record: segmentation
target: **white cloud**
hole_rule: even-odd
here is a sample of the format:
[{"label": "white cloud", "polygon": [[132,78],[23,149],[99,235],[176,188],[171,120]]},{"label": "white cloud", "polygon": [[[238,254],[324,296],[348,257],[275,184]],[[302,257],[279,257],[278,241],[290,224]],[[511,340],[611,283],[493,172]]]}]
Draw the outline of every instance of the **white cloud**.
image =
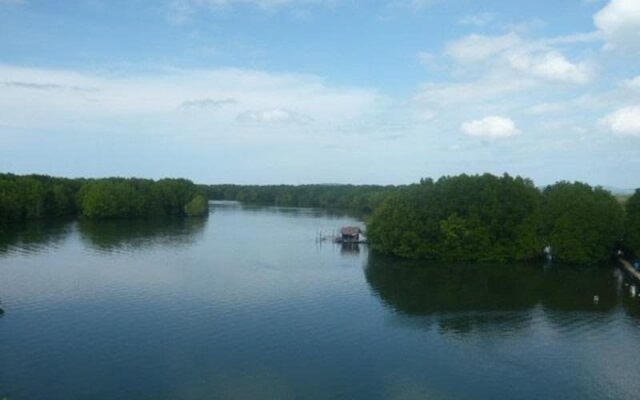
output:
[{"label": "white cloud", "polygon": [[640,1],[636,0],[611,0],[605,7],[595,14],[594,18],[594,22],[596,26],[603,34],[607,41],[607,45],[610,49],[638,51],[640,51]]},{"label": "white cloud", "polygon": [[228,99],[219,99],[204,98],[200,99],[196,99],[183,101],[180,107],[185,109],[193,108],[197,108],[201,109],[208,108],[219,108],[228,105],[232,105],[238,102],[234,99],[226,98]]},{"label": "white cloud", "polygon": [[463,133],[469,136],[476,137],[481,137],[493,139],[502,139],[511,137],[519,133],[514,121],[508,118],[497,116],[487,116],[486,118],[463,123],[460,128]]},{"label": "white cloud", "polygon": [[423,122],[428,122],[433,120],[437,117],[437,113],[434,111],[427,109],[425,110],[420,110],[415,113],[415,117],[418,121]]},{"label": "white cloud", "polygon": [[606,117],[602,121],[613,133],[623,135],[640,136],[640,105],[636,106],[631,106],[620,109],[610,114]]},{"label": "white cloud", "polygon": [[632,89],[639,90],[640,90],[640,76],[638,76],[628,81],[627,82],[627,86]]},{"label": "white cloud", "polygon": [[541,103],[533,106],[528,109],[528,112],[535,115],[552,113],[557,112],[565,111],[567,107],[567,103],[561,102],[544,102],[546,103]]},{"label": "white cloud", "polygon": [[[156,118],[190,126],[198,124],[209,129],[217,124],[237,125],[237,115],[248,110],[259,110],[247,115],[250,119],[276,122],[288,119],[298,121],[312,121],[319,126],[333,125],[362,118],[383,106],[385,100],[376,90],[331,86],[315,75],[273,74],[253,70],[231,69],[196,70],[168,70],[127,77],[74,72],[67,70],[33,69],[0,65],[0,76],[13,84],[3,86],[0,80],[0,121],[18,126],[31,127],[72,126],[77,120],[106,125],[105,121],[124,120],[151,121]],[[216,112],[185,113],[185,108],[194,110],[208,108]],[[94,90],[72,90],[68,88],[91,88]]]},{"label": "white cloud", "polygon": [[478,27],[483,27],[494,21],[496,17],[495,14],[487,12],[473,15],[468,15],[461,17],[458,21],[459,24],[464,25],[470,25]]},{"label": "white cloud", "polygon": [[308,0],[171,0],[169,3],[169,21],[176,23],[182,23],[190,19],[193,14],[199,9],[203,8],[211,10],[217,11],[236,6],[245,5],[249,5],[266,11],[273,10],[287,6],[305,6],[314,4],[323,5],[331,5],[334,1]]},{"label": "white cloud", "polygon": [[493,76],[481,80],[470,82],[438,83],[439,84],[429,83],[421,86],[419,92],[415,97],[416,101],[446,106],[458,104],[465,104],[477,102],[482,102],[510,94],[518,93],[533,87],[535,83],[529,79],[521,79],[506,78],[498,76]]},{"label": "white cloud", "polygon": [[413,10],[418,11],[431,6],[443,0],[393,0],[388,4],[392,8],[407,8]]},{"label": "white cloud", "polygon": [[32,82],[10,81],[1,81],[0,86],[4,86],[10,88],[19,88],[32,90],[49,91],[81,91],[88,92],[95,91],[95,88],[84,87],[68,85],[56,83],[44,82]]},{"label": "white cloud", "polygon": [[589,82],[592,78],[593,74],[592,68],[586,63],[573,63],[569,61],[561,54],[555,51],[551,51],[539,53],[533,53],[525,51],[515,51],[508,54],[506,56],[511,66],[515,69],[524,73],[547,80],[569,83],[582,84]]},{"label": "white cloud", "polygon": [[270,8],[293,4],[306,4],[315,2],[310,0],[173,0],[173,4],[180,4],[188,6],[198,6],[221,7],[226,7],[243,4],[248,4],[263,8]]},{"label": "white cloud", "polygon": [[282,109],[268,109],[270,110],[247,111],[240,113],[237,117],[239,121],[248,122],[252,122],[274,124],[292,123],[303,124],[310,122],[310,118],[309,117],[293,111]]},{"label": "white cloud", "polygon": [[546,39],[541,40],[540,42],[549,46],[558,45],[564,45],[583,44],[595,42],[603,40],[602,33],[598,31],[594,31],[586,33],[576,33],[554,37]]},{"label": "white cloud", "polygon": [[588,94],[572,98],[554,102],[544,102],[527,107],[527,113],[535,115],[564,112],[568,115],[576,111],[583,113],[587,112],[589,113],[594,112],[605,107],[610,107],[612,104],[621,101],[616,92],[614,92],[607,94]]},{"label": "white cloud", "polygon": [[488,36],[475,34],[469,35],[448,44],[445,49],[445,54],[451,57],[461,63],[471,63],[485,61],[498,54],[504,51],[522,43],[522,39],[515,33],[510,33],[500,36]]},{"label": "white cloud", "polygon": [[526,74],[534,78],[555,82],[561,82],[575,84],[583,84],[589,82],[595,73],[588,62],[571,62],[559,51],[552,46],[553,40],[557,43],[563,42],[588,41],[593,40],[593,34],[581,35],[574,35],[570,37],[558,38],[551,40],[531,41],[525,40],[516,33],[512,32],[498,36],[491,36],[472,34],[450,43],[445,47],[445,54],[458,63],[460,67],[467,69],[477,69],[503,70],[507,67],[520,74]]}]

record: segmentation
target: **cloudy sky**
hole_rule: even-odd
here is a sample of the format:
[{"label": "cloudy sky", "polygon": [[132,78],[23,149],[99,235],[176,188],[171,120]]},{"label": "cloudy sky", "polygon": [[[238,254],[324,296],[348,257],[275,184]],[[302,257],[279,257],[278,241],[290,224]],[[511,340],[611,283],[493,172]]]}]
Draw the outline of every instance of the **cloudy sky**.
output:
[{"label": "cloudy sky", "polygon": [[66,0],[0,0],[0,171],[68,176],[96,176],[186,177],[202,183],[411,183],[422,177],[483,172],[521,174],[543,185],[559,180],[579,180],[624,188],[640,187],[640,0]]}]

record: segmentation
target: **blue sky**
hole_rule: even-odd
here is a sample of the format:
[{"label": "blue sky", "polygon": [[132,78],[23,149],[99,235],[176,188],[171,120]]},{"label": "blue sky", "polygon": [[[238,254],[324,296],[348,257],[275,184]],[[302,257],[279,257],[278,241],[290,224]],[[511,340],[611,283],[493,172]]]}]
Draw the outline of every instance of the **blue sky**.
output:
[{"label": "blue sky", "polygon": [[473,1],[469,0],[329,0],[80,0],[74,1],[0,0],[0,171],[73,176],[181,176],[205,183],[411,183],[422,177],[484,172],[517,174],[530,177],[540,185],[560,180],[576,180],[625,188],[640,187],[640,0]]}]

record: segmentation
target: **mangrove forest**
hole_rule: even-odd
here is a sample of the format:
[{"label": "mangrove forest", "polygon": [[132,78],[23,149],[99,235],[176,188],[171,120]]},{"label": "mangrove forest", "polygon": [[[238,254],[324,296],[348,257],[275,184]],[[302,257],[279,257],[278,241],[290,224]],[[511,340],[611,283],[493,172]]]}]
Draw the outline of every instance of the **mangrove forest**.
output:
[{"label": "mangrove forest", "polygon": [[167,179],[155,180],[128,178],[72,179],[35,175],[0,174],[0,230],[12,223],[36,219],[64,217],[80,217],[91,220],[145,218],[160,216],[195,216],[208,214],[208,200],[232,200],[252,204],[294,207],[308,207],[343,210],[364,219],[367,225],[367,237],[372,248],[378,252],[410,259],[479,262],[504,262],[530,260],[541,257],[544,248],[549,248],[554,259],[562,263],[579,264],[595,264],[608,260],[616,249],[640,249],[640,190],[623,203],[606,190],[578,182],[560,182],[541,188],[527,178],[486,174],[443,177],[435,181],[427,178],[415,184],[400,186],[322,184],[312,185],[198,185],[186,179]]},{"label": "mangrove forest", "polygon": [[21,176],[10,174],[0,174],[0,229],[10,223],[39,219],[80,216],[90,219],[135,218],[161,216],[193,216],[206,215],[208,211],[208,203],[202,192],[193,182],[183,179],[164,179],[156,181],[147,179],[110,178],[100,179],[76,179],[58,178],[40,175],[31,175]]}]

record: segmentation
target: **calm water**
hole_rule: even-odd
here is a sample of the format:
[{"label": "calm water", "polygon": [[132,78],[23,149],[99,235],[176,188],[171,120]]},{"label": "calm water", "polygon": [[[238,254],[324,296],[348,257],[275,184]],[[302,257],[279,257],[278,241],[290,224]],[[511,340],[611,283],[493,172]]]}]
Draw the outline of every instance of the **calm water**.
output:
[{"label": "calm water", "polygon": [[16,399],[327,399],[638,399],[640,381],[640,299],[631,297],[629,284],[616,269],[574,269],[533,266],[417,266],[369,253],[365,247],[347,248],[314,242],[318,231],[329,232],[356,220],[312,210],[243,207],[217,204],[209,220],[100,223],[77,222],[29,225],[0,241],[0,297],[6,313],[0,319],[0,396]]}]

